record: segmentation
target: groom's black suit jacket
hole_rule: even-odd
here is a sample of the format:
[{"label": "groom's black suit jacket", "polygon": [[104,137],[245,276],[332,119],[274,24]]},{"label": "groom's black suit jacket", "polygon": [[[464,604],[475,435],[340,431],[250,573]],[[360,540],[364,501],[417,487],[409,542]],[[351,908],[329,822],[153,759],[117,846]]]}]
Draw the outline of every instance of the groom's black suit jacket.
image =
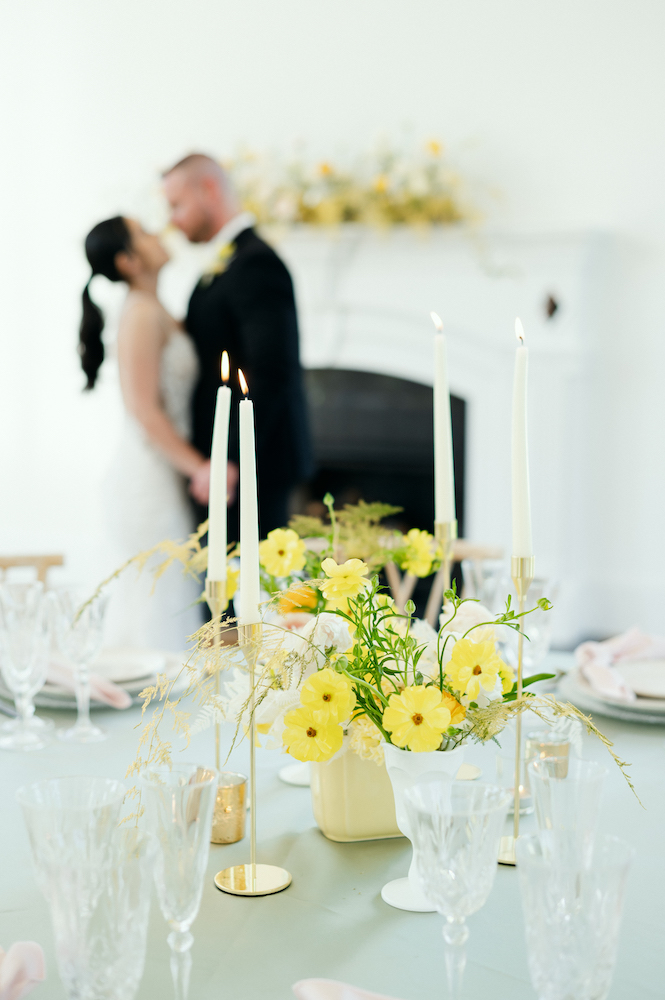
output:
[{"label": "groom's black suit jacket", "polygon": [[[185,325],[196,346],[201,373],[193,397],[193,444],[206,456],[210,456],[216,393],[221,382],[220,363],[222,352],[227,350],[231,361],[231,384],[234,395],[231,411],[229,459],[238,462],[238,367],[245,373],[255,408],[259,509],[261,535],[284,523],[284,509],[290,488],[311,474],[311,458],[306,405],[299,356],[298,326],[292,280],[284,262],[250,227],[240,233],[233,242],[234,251],[224,271],[208,281],[202,278],[191,296]],[[234,512],[230,512],[229,536],[235,536]]]}]

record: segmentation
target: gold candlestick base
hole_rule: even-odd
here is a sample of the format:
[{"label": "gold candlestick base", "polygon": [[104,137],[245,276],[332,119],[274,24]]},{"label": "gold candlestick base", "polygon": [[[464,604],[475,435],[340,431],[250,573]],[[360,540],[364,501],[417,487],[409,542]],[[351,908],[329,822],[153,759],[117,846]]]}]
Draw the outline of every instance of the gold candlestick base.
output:
[{"label": "gold candlestick base", "polygon": [[287,870],[277,866],[251,863],[233,866],[218,872],[214,879],[216,887],[222,891],[230,894],[242,896],[263,896],[279,892],[287,888],[292,883],[292,876]]},{"label": "gold candlestick base", "polygon": [[515,847],[515,839],[512,835],[508,835],[501,838],[499,848],[498,863],[507,866],[516,866]]}]

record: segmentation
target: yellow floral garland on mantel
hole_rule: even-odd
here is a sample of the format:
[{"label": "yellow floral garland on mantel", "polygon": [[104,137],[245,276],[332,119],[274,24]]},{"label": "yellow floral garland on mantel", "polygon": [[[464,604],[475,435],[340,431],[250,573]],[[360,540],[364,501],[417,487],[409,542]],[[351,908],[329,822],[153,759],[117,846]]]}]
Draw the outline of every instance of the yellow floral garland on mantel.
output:
[{"label": "yellow floral garland on mantel", "polygon": [[261,224],[304,224],[316,226],[337,226],[341,224],[359,223],[382,228],[404,225],[419,227],[434,225],[448,226],[478,220],[478,213],[468,201],[462,177],[449,161],[443,146],[438,140],[432,139],[412,149],[399,149],[386,145],[351,160],[309,162],[301,156],[290,161],[246,151],[225,164],[233,178],[245,208],[253,212]]}]

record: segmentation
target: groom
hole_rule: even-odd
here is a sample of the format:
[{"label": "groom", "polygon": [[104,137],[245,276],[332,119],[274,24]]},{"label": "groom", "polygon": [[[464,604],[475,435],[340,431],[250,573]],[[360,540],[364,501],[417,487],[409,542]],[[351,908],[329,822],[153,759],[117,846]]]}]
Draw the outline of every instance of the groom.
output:
[{"label": "groom", "polygon": [[[171,208],[171,221],[193,243],[210,243],[210,263],[191,296],[185,324],[198,352],[200,371],[193,398],[193,444],[204,454],[210,456],[216,394],[220,383],[220,361],[223,350],[229,352],[234,403],[231,412],[228,488],[229,498],[229,541],[239,539],[236,491],[238,476],[238,367],[244,371],[255,410],[260,535],[264,538],[269,531],[287,523],[289,495],[293,487],[312,472],[306,408],[300,364],[297,317],[291,276],[279,256],[254,232],[254,216],[242,211],[229,179],[217,162],[203,154],[192,154],[177,163],[163,175],[164,190]],[[208,462],[193,479],[189,489],[201,508],[197,513],[203,521],[209,492],[210,467]]]}]

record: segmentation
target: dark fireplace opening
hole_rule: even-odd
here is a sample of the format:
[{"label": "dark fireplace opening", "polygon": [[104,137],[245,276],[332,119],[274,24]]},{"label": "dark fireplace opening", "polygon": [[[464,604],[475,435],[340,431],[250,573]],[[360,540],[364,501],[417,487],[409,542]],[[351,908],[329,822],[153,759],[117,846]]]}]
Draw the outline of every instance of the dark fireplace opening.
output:
[{"label": "dark fireplace opening", "polygon": [[[433,413],[433,391],[431,387],[396,377],[366,372],[334,369],[310,369],[305,372],[316,472],[299,499],[300,510],[319,515],[325,513],[321,498],[330,491],[337,507],[363,499],[368,502],[382,501],[404,509],[388,523],[404,532],[414,527],[432,531],[434,518]],[[464,528],[465,401],[451,395],[451,405],[457,515],[460,537]],[[419,613],[423,610],[429,587],[425,581],[418,585],[414,597]]]}]

